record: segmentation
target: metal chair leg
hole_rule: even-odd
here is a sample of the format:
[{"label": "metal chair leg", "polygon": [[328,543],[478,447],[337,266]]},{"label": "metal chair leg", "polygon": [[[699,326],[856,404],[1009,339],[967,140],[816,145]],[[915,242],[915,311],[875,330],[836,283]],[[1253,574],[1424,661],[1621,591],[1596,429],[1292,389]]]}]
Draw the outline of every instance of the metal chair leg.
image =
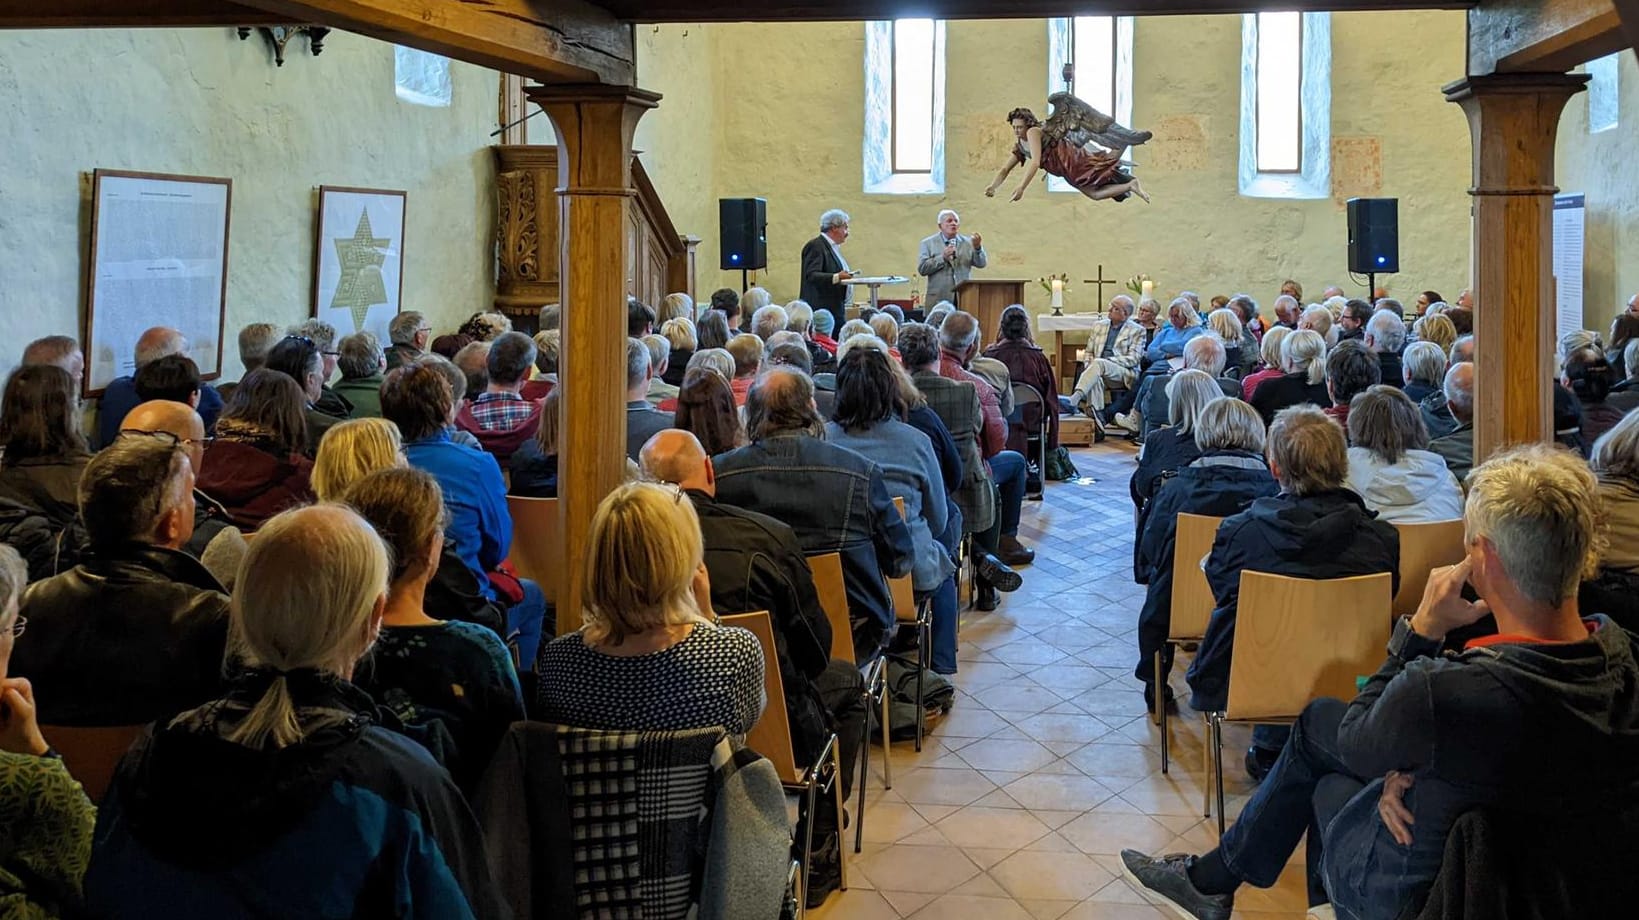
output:
[{"label": "metal chair leg", "polygon": [[1224,783],[1223,770],[1221,719],[1216,713],[1212,720],[1212,744],[1215,754],[1216,771],[1215,778],[1219,835],[1221,840],[1226,828]]},{"label": "metal chair leg", "polygon": [[[833,736],[833,742],[831,748],[831,759],[833,771],[832,781],[833,785],[832,794],[838,822],[839,891],[847,891],[849,886],[846,852],[841,842],[843,830],[841,819],[844,813],[844,801],[842,783],[842,774],[840,762],[840,741]],[[862,828],[863,811],[861,811],[860,819]]]},{"label": "metal chair leg", "polygon": [[[871,687],[866,685],[863,695],[863,705],[867,716],[863,719],[859,771],[856,777],[857,795],[856,814],[855,819],[856,829],[855,854],[862,852],[863,831],[866,817],[866,786],[868,779],[870,736],[869,725],[871,708],[874,702],[871,693]],[[883,760],[886,764],[887,754],[885,750]]]},{"label": "metal chair leg", "polygon": [[918,668],[916,678],[916,728],[915,751],[921,753],[925,732],[925,711],[924,678],[931,656],[931,621],[925,616],[919,616],[917,625],[918,633],[918,653],[917,658]]},{"label": "metal chair leg", "polygon": [[880,709],[879,722],[883,749],[884,785],[885,790],[892,790],[891,745],[890,702],[888,689],[886,685],[886,671],[884,665],[880,701]]},{"label": "metal chair leg", "polygon": [[1155,713],[1156,722],[1159,727],[1162,765],[1161,770],[1164,776],[1169,773],[1170,759],[1169,728],[1165,702],[1165,688],[1162,675],[1162,653],[1159,649],[1154,656],[1154,676],[1155,680],[1153,694],[1156,712]]},{"label": "metal chair leg", "polygon": [[1212,743],[1212,730],[1210,714],[1202,713],[1204,735],[1202,748],[1203,752],[1203,816],[1208,818],[1212,816],[1211,801],[1211,789],[1208,783],[1213,770],[1214,759]]},{"label": "metal chair leg", "polygon": [[801,815],[804,820],[805,830],[802,857],[803,896],[806,904],[808,886],[812,871],[814,810],[817,798],[818,777],[814,769],[810,768],[805,777],[804,798],[805,808]]}]

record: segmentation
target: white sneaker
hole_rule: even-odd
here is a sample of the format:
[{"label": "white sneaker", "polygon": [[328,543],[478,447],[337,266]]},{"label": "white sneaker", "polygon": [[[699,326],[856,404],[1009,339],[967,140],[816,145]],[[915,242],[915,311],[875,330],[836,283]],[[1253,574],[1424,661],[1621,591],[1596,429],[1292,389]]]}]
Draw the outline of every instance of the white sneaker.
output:
[{"label": "white sneaker", "polygon": [[1330,903],[1309,908],[1306,917],[1310,920],[1335,920],[1336,915],[1334,907]]},{"label": "white sneaker", "polygon": [[1141,431],[1141,419],[1134,414],[1124,413],[1117,413],[1114,420],[1114,424],[1131,432],[1137,433]]}]

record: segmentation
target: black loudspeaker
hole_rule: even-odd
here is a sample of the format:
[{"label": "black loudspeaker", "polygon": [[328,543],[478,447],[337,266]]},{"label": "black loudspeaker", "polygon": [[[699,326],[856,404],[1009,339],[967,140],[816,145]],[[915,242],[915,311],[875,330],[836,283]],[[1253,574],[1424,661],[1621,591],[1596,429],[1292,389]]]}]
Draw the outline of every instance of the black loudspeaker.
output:
[{"label": "black loudspeaker", "polygon": [[766,200],[762,198],[719,199],[720,223],[720,268],[724,270],[756,270],[767,268],[766,215]]},{"label": "black loudspeaker", "polygon": [[1398,273],[1398,200],[1390,198],[1355,198],[1347,200],[1348,240],[1348,267],[1350,272],[1361,274]]}]

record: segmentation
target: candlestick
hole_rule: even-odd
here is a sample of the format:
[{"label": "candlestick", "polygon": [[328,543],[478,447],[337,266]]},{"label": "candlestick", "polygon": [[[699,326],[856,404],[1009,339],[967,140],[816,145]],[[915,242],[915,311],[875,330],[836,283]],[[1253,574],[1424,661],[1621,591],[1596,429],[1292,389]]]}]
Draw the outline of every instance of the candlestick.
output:
[{"label": "candlestick", "polygon": [[1050,306],[1056,309],[1063,307],[1063,290],[1064,284],[1062,280],[1054,278],[1051,282],[1051,299]]}]

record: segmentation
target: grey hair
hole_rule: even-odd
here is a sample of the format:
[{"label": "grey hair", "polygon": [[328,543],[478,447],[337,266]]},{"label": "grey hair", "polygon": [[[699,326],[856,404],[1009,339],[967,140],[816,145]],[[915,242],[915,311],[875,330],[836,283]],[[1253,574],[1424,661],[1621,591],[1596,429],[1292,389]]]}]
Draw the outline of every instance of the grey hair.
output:
[{"label": "grey hair", "polygon": [[1325,382],[1326,357],[1326,341],[1319,332],[1311,329],[1298,329],[1287,336],[1281,343],[1281,368],[1286,373],[1305,373],[1308,384],[1317,385]]},{"label": "grey hair", "polygon": [[413,345],[416,336],[424,322],[425,318],[419,311],[405,311],[395,315],[388,325],[388,331],[391,344],[398,345]]},{"label": "grey hair", "polygon": [[[1472,362],[1457,362],[1452,364],[1446,372],[1442,386],[1442,390],[1450,406],[1461,409],[1464,415],[1471,415],[1474,407],[1473,379],[1472,375],[1473,367]],[[1465,375],[1459,373],[1459,369],[1466,369],[1470,383],[1465,387],[1459,383],[1459,378]]]},{"label": "grey hair", "polygon": [[1201,325],[1201,318],[1196,307],[1197,302],[1186,296],[1181,295],[1170,302],[1167,309],[1167,315],[1169,322],[1174,311],[1181,311],[1186,320],[1185,327],[1195,327]]},{"label": "grey hair", "polygon": [[1282,341],[1295,330],[1285,326],[1276,326],[1266,331],[1260,346],[1260,357],[1268,367],[1278,370],[1282,369],[1281,353]]},{"label": "grey hair", "polygon": [[1195,443],[1200,450],[1231,449],[1262,454],[1265,444],[1265,428],[1258,412],[1243,400],[1229,398],[1210,399],[1200,410],[1194,422]]},{"label": "grey hair", "polygon": [[321,352],[329,352],[335,350],[337,331],[332,324],[316,318],[311,318],[301,323],[290,327],[288,332],[293,335],[304,336],[311,339]]},{"label": "grey hair", "polygon": [[1170,376],[1165,389],[1169,401],[1168,412],[1169,423],[1181,435],[1190,434],[1194,429],[1202,409],[1215,398],[1223,398],[1223,393],[1211,374],[1199,369],[1187,368]]},{"label": "grey hair", "polygon": [[1615,426],[1600,437],[1593,446],[1590,457],[1590,463],[1593,470],[1603,478],[1616,478],[1639,484],[1639,413],[1629,413]]},{"label": "grey hair", "polygon": [[1125,311],[1126,315],[1130,317],[1136,313],[1136,306],[1133,300],[1129,295],[1123,294],[1117,294],[1110,299],[1107,309],[1121,305]]},{"label": "grey hair", "polygon": [[1239,293],[1229,298],[1227,306],[1233,307],[1239,303],[1245,310],[1249,320],[1258,316],[1259,312],[1259,307],[1255,299],[1248,294],[1243,293]]},{"label": "grey hair", "polygon": [[859,319],[853,319],[844,323],[836,338],[839,344],[845,343],[854,337],[861,335],[874,335],[874,331],[869,323]]},{"label": "grey hair", "polygon": [[[15,610],[18,601],[28,583],[28,574],[26,566],[17,550],[8,544],[0,544],[0,617],[5,617],[7,612]],[[8,616],[0,629],[10,629],[14,624],[14,620]]]},{"label": "grey hair", "polygon": [[752,332],[765,341],[775,333],[787,329],[789,322],[789,315],[783,306],[768,304],[755,309],[752,315]]},{"label": "grey hair", "polygon": [[1628,379],[1639,379],[1639,338],[1634,338],[1628,342],[1623,351],[1624,366],[1627,372]]},{"label": "grey hair", "polygon": [[1311,305],[1304,309],[1299,318],[1299,329],[1303,329],[1307,321],[1312,331],[1316,332],[1325,339],[1329,334],[1335,319],[1329,308],[1319,305]]},{"label": "grey hair", "polygon": [[1446,354],[1437,344],[1430,342],[1415,342],[1406,348],[1403,354],[1403,368],[1404,380],[1408,383],[1415,381],[1437,386],[1443,379],[1448,363]]},{"label": "grey hair", "polygon": [[374,334],[368,331],[361,331],[343,337],[337,347],[339,353],[337,365],[343,377],[347,379],[367,378],[380,372],[383,355],[382,350]]},{"label": "grey hair", "polygon": [[810,331],[814,314],[810,305],[801,300],[793,300],[785,305],[787,320],[786,329],[806,336]]},{"label": "grey hair", "polygon": [[956,218],[960,220],[959,213],[952,209],[943,209],[937,214],[936,222],[941,223],[943,222],[947,215]]},{"label": "grey hair", "polygon": [[940,327],[940,344],[942,349],[961,355],[965,354],[976,343],[979,333],[979,327],[976,318],[964,311],[954,311],[948,316]]},{"label": "grey hair", "polygon": [[165,334],[158,343],[153,343],[145,349],[140,336],[134,351],[134,364],[139,367],[170,355],[186,355],[189,350],[190,344],[186,336],[179,331],[172,329],[165,329]]},{"label": "grey hair", "polygon": [[1195,337],[1185,344],[1183,351],[1184,367],[1201,370],[1211,377],[1217,377],[1223,372],[1227,358],[1226,348],[1222,340],[1215,334],[1202,334]]},{"label": "grey hair", "polygon": [[650,356],[650,367],[659,368],[668,362],[671,350],[670,342],[664,336],[656,334],[642,336],[641,340],[647,348]]},{"label": "grey hair", "polygon": [[718,373],[725,383],[732,381],[735,375],[735,359],[725,348],[707,348],[697,350],[688,362],[685,368],[685,372],[698,367],[705,367]]},{"label": "grey hair", "polygon": [[238,334],[238,347],[241,361],[248,371],[264,366],[268,353],[282,336],[277,326],[271,323],[253,323],[244,327]]},{"label": "grey hair", "polygon": [[1373,338],[1373,350],[1379,353],[1390,352],[1397,353],[1404,347],[1406,335],[1404,322],[1400,314],[1388,309],[1378,309],[1367,322],[1366,330]]},{"label": "grey hair", "polygon": [[741,307],[743,312],[752,313],[762,308],[770,305],[773,301],[771,294],[765,289],[761,287],[751,287],[741,297]]},{"label": "grey hair", "polygon": [[839,364],[853,350],[864,348],[877,351],[885,355],[889,355],[889,347],[885,341],[870,331],[866,331],[849,337],[839,345],[835,358]]},{"label": "grey hair", "polygon": [[1450,364],[1462,361],[1473,361],[1477,340],[1471,333],[1457,337],[1452,343],[1449,355]]},{"label": "grey hair", "polygon": [[1346,481],[1348,470],[1346,444],[1343,432],[1336,422],[1313,405],[1303,404],[1279,411],[1271,424],[1266,440],[1268,457],[1274,467],[1282,490],[1300,497],[1338,488]]},{"label": "grey hair", "polygon": [[949,316],[956,312],[954,305],[948,301],[940,301],[927,312],[925,319],[926,323],[937,330],[941,329],[944,322]]},{"label": "grey hair", "polygon": [[819,228],[821,233],[849,224],[851,220],[847,213],[839,209],[831,209],[824,212],[820,218]]},{"label": "grey hair", "polygon": [[1471,473],[1465,511],[1465,539],[1469,544],[1482,537],[1492,543],[1506,576],[1525,597],[1540,604],[1556,606],[1576,596],[1580,582],[1594,573],[1605,541],[1602,535],[1604,519],[1595,476],[1576,454],[1540,444],[1514,448],[1493,457]]},{"label": "grey hair", "polygon": [[803,348],[806,353],[805,340],[801,334],[787,329],[782,329],[769,336],[765,343],[765,350],[770,352],[775,348],[784,344],[793,344]]},{"label": "grey hair", "polygon": [[769,368],[750,388],[745,407],[747,436],[752,443],[783,431],[798,431],[817,438],[823,436],[824,424],[815,407],[813,381],[799,370],[782,365]]},{"label": "grey hair", "polygon": [[626,352],[627,368],[627,388],[631,389],[641,384],[649,374],[651,367],[651,360],[649,348],[641,339],[629,338]]},{"label": "grey hair", "polygon": [[1275,299],[1274,306],[1278,313],[1279,308],[1283,305],[1287,306],[1290,310],[1301,312],[1302,305],[1298,299],[1289,294],[1282,294]]}]

